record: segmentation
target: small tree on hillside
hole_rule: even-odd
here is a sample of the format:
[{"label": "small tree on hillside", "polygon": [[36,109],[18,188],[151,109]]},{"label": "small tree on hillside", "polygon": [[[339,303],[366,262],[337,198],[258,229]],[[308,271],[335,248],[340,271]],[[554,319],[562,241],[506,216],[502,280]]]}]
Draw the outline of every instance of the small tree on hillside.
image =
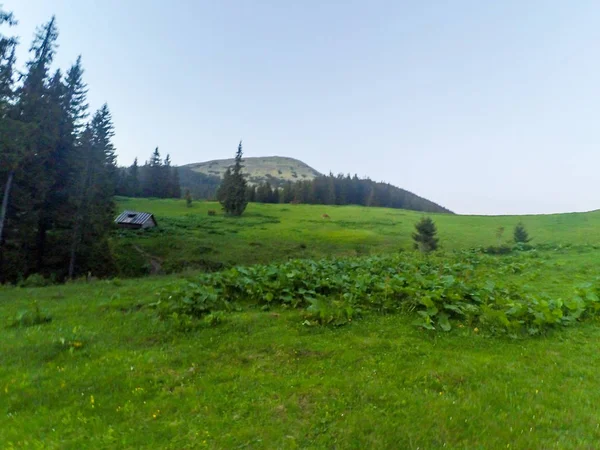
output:
[{"label": "small tree on hillside", "polygon": [[496,231],[496,237],[498,241],[498,245],[499,247],[502,243],[502,239],[504,235],[505,229],[504,227],[499,227]]},{"label": "small tree on hillside", "polygon": [[523,223],[520,222],[515,226],[513,235],[514,237],[514,241],[517,243],[528,243],[531,239],[528,234]]},{"label": "small tree on hillside", "polygon": [[240,216],[246,208],[248,202],[246,196],[246,190],[247,188],[246,181],[241,171],[243,167],[242,163],[243,161],[242,142],[240,141],[236,154],[234,166],[227,169],[220,187],[217,193],[217,197],[227,215]]},{"label": "small tree on hillside", "polygon": [[189,207],[187,208],[192,207],[192,197],[189,189],[187,189],[185,194],[186,206]]},{"label": "small tree on hillside", "polygon": [[415,242],[415,249],[417,249],[424,253],[427,253],[436,250],[438,245],[438,239],[436,236],[437,230],[435,224],[432,219],[428,217],[424,217],[415,225],[416,231],[413,235],[413,239]]}]

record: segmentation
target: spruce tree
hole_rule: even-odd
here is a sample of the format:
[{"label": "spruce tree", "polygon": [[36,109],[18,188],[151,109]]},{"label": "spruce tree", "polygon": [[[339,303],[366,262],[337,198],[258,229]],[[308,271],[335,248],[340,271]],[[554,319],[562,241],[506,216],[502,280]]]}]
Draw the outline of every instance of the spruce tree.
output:
[{"label": "spruce tree", "polygon": [[432,219],[428,217],[424,217],[415,225],[416,231],[412,237],[415,242],[414,247],[424,253],[427,253],[436,250],[438,245],[438,238],[436,237],[437,231],[435,224]]},{"label": "spruce tree", "polygon": [[[107,238],[114,217],[112,199],[116,178],[115,151],[112,144],[113,126],[108,108],[104,105],[86,127],[87,107],[86,98],[87,88],[83,81],[83,70],[80,56],[64,76],[60,70],[50,73],[57,45],[58,32],[54,16],[50,21],[37,29],[30,51],[30,59],[15,89],[15,53],[16,39],[7,37],[0,31],[0,183],[2,198],[0,215],[0,282],[25,277],[34,271],[45,274],[55,274],[59,278],[92,269],[99,274],[109,272],[110,266]],[[0,9],[0,26],[14,23],[13,16]]]},{"label": "spruce tree", "polygon": [[281,199],[280,203],[290,203],[294,198],[293,190],[293,186],[291,182],[289,181],[285,183],[281,192]]},{"label": "spruce tree", "polygon": [[[0,208],[0,256],[3,251],[3,230],[6,219],[9,199],[17,161],[20,152],[14,146],[17,124],[10,116],[15,93],[14,88],[14,74],[16,38],[5,36],[0,33],[0,150],[0,192],[2,196],[2,202]],[[0,4],[0,25],[14,26],[16,22],[12,14],[2,10]],[[2,271],[2,266],[0,262],[0,274]]]},{"label": "spruce tree", "polygon": [[528,243],[531,239],[528,234],[522,222],[520,222],[515,226],[514,230],[513,235],[515,243],[520,243],[524,244]]},{"label": "spruce tree", "polygon": [[115,209],[113,198],[116,180],[116,164],[115,149],[112,143],[114,128],[111,115],[106,103],[94,115],[91,122],[82,135],[82,144],[86,157],[86,167],[81,180],[81,194],[78,212],[78,223],[74,230],[69,267],[69,277],[73,277],[74,273],[91,271],[102,276],[111,272],[112,262],[108,245],[108,234],[113,224]]},{"label": "spruce tree", "polygon": [[[0,118],[2,118],[6,112],[5,107],[9,105],[13,98],[14,94],[14,79],[15,71],[14,67],[15,63],[15,53],[17,42],[17,38],[10,36],[4,36],[0,31]],[[3,11],[0,4],[0,26],[5,24],[10,27],[16,25],[17,23],[12,14],[7,12]]]},{"label": "spruce tree", "polygon": [[163,179],[164,181],[162,162],[158,146],[156,147],[149,160],[143,168],[142,186],[143,196],[146,197],[163,197]]},{"label": "spruce tree", "polygon": [[15,196],[15,216],[20,216],[17,240],[29,250],[20,270],[23,274],[42,269],[46,252],[46,239],[51,220],[47,207],[50,193],[58,175],[54,158],[58,141],[58,124],[60,120],[59,108],[60,100],[60,75],[58,71],[51,80],[49,73],[50,66],[54,58],[58,33],[54,16],[48,23],[37,29],[30,51],[32,57],[27,63],[27,71],[18,92],[16,113],[25,133],[22,139],[22,148],[27,149],[18,163],[12,192]]},{"label": "spruce tree", "polygon": [[129,190],[127,195],[134,197],[139,197],[140,193],[140,186],[139,171],[138,160],[136,156],[132,165],[128,171],[128,181],[127,185]]},{"label": "spruce tree", "polygon": [[178,169],[172,166],[170,156],[171,155],[167,154],[162,169],[162,176],[159,182],[160,186],[160,197],[165,198],[181,198],[181,190]]},{"label": "spruce tree", "polygon": [[242,175],[243,162],[242,158],[243,154],[242,147],[242,142],[240,141],[235,158],[235,163],[233,167],[226,170],[222,183],[218,190],[217,197],[227,215],[238,216],[242,215],[247,206],[246,191],[247,184],[243,174]]},{"label": "spruce tree", "polygon": [[85,120],[88,116],[87,92],[88,92],[87,86],[83,80],[83,75],[84,71],[82,65],[82,57],[79,55],[74,65],[68,70],[65,82],[65,92],[64,99],[66,108],[70,119],[73,125],[72,134],[77,139],[81,134],[85,125]]},{"label": "spruce tree", "polygon": [[181,198],[181,188],[179,176],[179,169],[176,167],[172,167],[171,172],[171,189],[170,196],[173,198],[177,198],[177,199]]},{"label": "spruce tree", "polygon": [[159,187],[159,197],[164,198],[169,198],[173,197],[172,171],[170,155],[168,153],[164,160],[161,173],[161,177],[158,181]]}]

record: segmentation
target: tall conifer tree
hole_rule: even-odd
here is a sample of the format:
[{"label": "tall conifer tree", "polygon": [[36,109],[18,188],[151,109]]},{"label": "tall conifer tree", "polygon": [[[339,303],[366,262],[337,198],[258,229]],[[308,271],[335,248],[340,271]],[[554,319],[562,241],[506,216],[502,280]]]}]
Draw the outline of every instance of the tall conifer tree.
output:
[{"label": "tall conifer tree", "polygon": [[223,208],[228,215],[238,216],[242,215],[247,205],[246,191],[247,183],[242,173],[243,165],[243,159],[242,142],[240,141],[235,158],[235,162],[232,168],[228,168],[225,173],[222,183],[217,194],[217,196]]}]

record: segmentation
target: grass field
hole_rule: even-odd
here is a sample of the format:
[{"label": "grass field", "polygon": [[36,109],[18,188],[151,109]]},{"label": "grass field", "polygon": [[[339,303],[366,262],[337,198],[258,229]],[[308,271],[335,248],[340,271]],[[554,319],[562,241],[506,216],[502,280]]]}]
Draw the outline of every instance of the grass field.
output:
[{"label": "grass field", "polygon": [[[241,303],[218,324],[202,320],[186,331],[159,317],[154,305],[161,290],[200,277],[196,272],[135,279],[82,282],[42,288],[0,288],[0,448],[78,449],[83,448],[264,448],[551,449],[593,449],[600,443],[600,383],[599,322],[595,315],[568,327],[552,326],[538,336],[511,338],[455,320],[450,332],[424,330],[413,325],[414,311],[383,314],[368,312],[344,326],[305,326],[305,311],[277,305],[266,308],[259,304]],[[197,257],[227,264],[283,261],[290,257],[359,256],[408,250],[413,225],[421,214],[404,211],[343,207],[250,205],[247,216],[237,220],[205,214],[216,205],[197,202],[190,211],[183,202],[156,200],[120,200],[120,207],[154,212],[163,231],[122,235],[114,245],[137,245],[168,264],[193,256],[195,247],[211,247]],[[527,217],[470,217],[434,215],[445,252],[433,259],[440,266],[460,258],[449,251],[497,244],[496,228],[506,226],[506,241],[516,221],[523,220],[538,247],[535,252],[486,258],[487,263],[477,269],[479,279],[568,300],[578,285],[588,282],[599,286],[600,213],[594,213]],[[52,321],[27,327],[22,311],[33,314],[35,301]],[[324,211],[332,217],[329,222],[320,218]]]},{"label": "grass field", "polygon": [[[325,256],[359,256],[395,252],[412,249],[412,233],[416,222],[422,217],[422,213],[395,209],[346,206],[250,204],[242,218],[229,218],[222,215],[218,203],[206,202],[195,202],[192,208],[187,208],[184,200],[136,199],[120,198],[117,203],[119,211],[127,209],[154,213],[160,226],[156,229],[137,232],[129,230],[116,234],[113,242],[119,256],[123,275],[142,275],[150,270],[148,254],[157,259],[166,273],[176,272],[186,269],[214,269],[225,265],[265,263],[293,258],[319,258]],[[600,243],[600,210],[589,213],[580,213],[538,216],[464,216],[441,214],[430,214],[437,224],[442,249],[450,250],[497,245],[496,231],[500,227],[505,227],[504,241],[512,240],[512,228],[521,220],[534,238],[533,244],[558,245],[583,245]],[[208,216],[208,210],[217,210],[218,216]],[[329,220],[321,218],[324,213],[330,216]]]}]

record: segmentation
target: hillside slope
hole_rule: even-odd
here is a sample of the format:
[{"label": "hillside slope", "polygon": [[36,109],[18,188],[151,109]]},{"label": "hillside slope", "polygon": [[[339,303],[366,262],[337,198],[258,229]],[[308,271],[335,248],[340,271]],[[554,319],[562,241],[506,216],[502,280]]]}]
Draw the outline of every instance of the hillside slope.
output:
[{"label": "hillside slope", "polygon": [[[248,175],[247,180],[252,185],[256,185],[268,181],[277,184],[281,182],[305,180],[311,180],[321,174],[311,167],[301,161],[292,158],[275,156],[270,157],[251,157],[245,158],[243,163],[244,167],[243,172]],[[234,165],[234,159],[223,159],[185,165],[184,167],[196,172],[211,176],[217,176],[222,178],[227,168]]]},{"label": "hillside slope", "polygon": [[[413,246],[412,235],[415,223],[421,219],[423,212],[373,207],[293,204],[289,205],[251,203],[242,217],[234,219],[224,216],[217,202],[196,202],[188,209],[184,200],[136,199],[117,198],[117,208],[152,212],[159,224],[158,228],[139,232],[128,230],[116,232],[112,240],[112,246],[118,258],[118,263],[122,277],[148,274],[150,267],[136,248],[142,249],[146,253],[162,261],[162,272],[177,272],[187,269],[215,269],[240,264],[267,263],[295,258],[318,258],[336,256],[355,256],[385,254],[411,250]],[[557,247],[568,245],[600,245],[600,211],[595,212],[532,216],[467,216],[444,214],[430,214],[438,227],[441,249],[456,250],[497,245],[511,241],[513,227],[520,221],[524,223],[535,245],[546,245]],[[499,227],[506,229],[500,240],[497,235]],[[208,210],[217,210],[217,216],[208,216]],[[331,217],[327,221],[321,217],[324,213]]]},{"label": "hillside slope", "polygon": [[[250,188],[254,188],[255,192],[249,192],[248,201],[264,203],[289,203],[293,201],[297,203],[378,206],[429,212],[452,213],[451,211],[429,200],[396,186],[386,183],[377,182],[370,179],[338,175],[323,175],[303,162],[292,158],[275,156],[244,158],[243,169]],[[182,191],[189,190],[194,198],[214,200],[221,179],[228,168],[234,165],[234,159],[223,159],[185,165],[178,167]]]}]

